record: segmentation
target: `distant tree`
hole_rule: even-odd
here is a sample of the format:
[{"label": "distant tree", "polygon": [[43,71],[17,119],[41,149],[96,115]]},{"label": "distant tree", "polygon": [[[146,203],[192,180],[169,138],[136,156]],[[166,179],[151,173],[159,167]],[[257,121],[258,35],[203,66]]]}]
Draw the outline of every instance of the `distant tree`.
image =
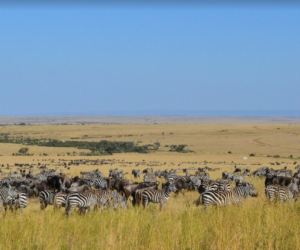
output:
[{"label": "distant tree", "polygon": [[28,153],[29,149],[28,147],[21,147],[23,148],[19,149],[19,154],[24,155],[26,155]]},{"label": "distant tree", "polygon": [[160,148],[160,143],[159,142],[155,142],[153,146],[154,151],[155,150],[158,150],[159,146]]}]

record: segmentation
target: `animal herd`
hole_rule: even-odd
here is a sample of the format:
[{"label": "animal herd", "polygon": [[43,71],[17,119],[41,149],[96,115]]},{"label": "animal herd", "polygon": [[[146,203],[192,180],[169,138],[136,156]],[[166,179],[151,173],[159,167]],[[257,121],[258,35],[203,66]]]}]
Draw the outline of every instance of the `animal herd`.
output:
[{"label": "animal herd", "polygon": [[[137,169],[132,170],[133,179],[139,179],[143,174],[143,182],[137,182],[126,178],[126,173],[115,168],[109,170],[109,175],[105,177],[98,169],[86,172],[80,172],[80,176],[70,178],[66,174],[58,173],[53,169],[42,168],[40,172],[34,175],[32,171],[27,174],[17,171],[11,171],[7,177],[0,179],[0,209],[18,210],[22,210],[27,207],[29,198],[40,197],[40,209],[45,210],[50,204],[55,209],[64,208],[67,217],[77,209],[79,213],[86,214],[93,211],[98,207],[101,211],[105,208],[111,209],[112,207],[116,210],[120,207],[126,209],[129,202],[134,206],[141,206],[146,207],[151,203],[158,203],[160,210],[167,205],[171,192],[178,195],[180,191],[184,195],[186,191],[198,191],[199,195],[195,201],[196,207],[202,204],[205,211],[210,205],[224,206],[243,202],[248,196],[257,197],[258,193],[253,184],[246,181],[248,176],[261,178],[265,178],[265,195],[271,201],[290,202],[291,198],[296,200],[299,190],[300,166],[296,167],[296,173],[286,168],[277,170],[267,167],[263,167],[251,172],[249,167],[243,168],[235,166],[232,172],[223,172],[220,179],[212,180],[208,172],[218,170],[210,167],[199,168],[191,167],[186,169],[158,170],[147,168],[143,170]],[[186,175],[177,175],[181,172]],[[191,171],[195,171],[192,175]]]}]

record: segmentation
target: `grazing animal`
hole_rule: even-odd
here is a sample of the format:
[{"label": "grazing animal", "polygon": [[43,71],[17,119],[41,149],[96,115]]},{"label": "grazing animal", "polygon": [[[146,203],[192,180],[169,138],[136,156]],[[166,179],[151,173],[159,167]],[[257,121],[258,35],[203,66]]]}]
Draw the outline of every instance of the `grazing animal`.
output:
[{"label": "grazing animal", "polygon": [[14,198],[11,186],[6,182],[2,184],[2,187],[0,187],[0,209],[3,205],[4,206],[6,212],[8,206],[10,206],[10,209],[12,209],[12,205],[14,202]]},{"label": "grazing animal", "polygon": [[235,188],[231,191],[224,190],[210,191],[204,192],[202,195],[202,202],[204,206],[204,210],[206,210],[210,205],[225,206],[234,203],[238,203],[244,200],[248,195],[253,196],[257,196],[257,192],[254,188],[253,184],[249,183],[241,183],[237,182]]},{"label": "grazing animal", "polygon": [[56,193],[54,199],[54,210],[56,209],[60,209],[61,207],[65,207],[67,194],[62,192],[58,192],[60,193]]},{"label": "grazing animal", "polygon": [[297,193],[299,190],[298,185],[295,183],[289,183],[291,184],[287,186],[269,185],[265,188],[265,193],[267,197],[270,201],[274,201],[277,197],[282,202],[286,202],[290,203],[290,199],[294,199],[297,200]]},{"label": "grazing animal", "polygon": [[107,189],[108,187],[108,185],[106,179],[99,177],[94,179],[93,178],[93,183],[95,188],[97,189],[99,188],[103,189]]},{"label": "grazing animal", "polygon": [[40,206],[41,210],[47,209],[45,208],[49,205],[53,205],[54,204],[54,200],[55,194],[53,191],[49,190],[43,190],[45,191],[41,191],[39,195],[40,201]]},{"label": "grazing animal", "polygon": [[155,190],[147,188],[143,191],[142,196],[143,205],[144,207],[148,206],[149,202],[158,203],[160,203],[160,211],[164,205],[165,207],[167,203],[168,202],[170,193],[172,192],[176,193],[176,188],[173,182],[168,182],[164,187],[162,190]]},{"label": "grazing animal", "polygon": [[74,192],[74,193],[67,194],[65,207],[66,211],[66,215],[69,216],[78,206],[80,213],[85,212],[86,215],[89,209],[92,212],[97,204],[97,198],[95,194],[91,192],[83,193]]},{"label": "grazing animal", "polygon": [[14,199],[12,199],[12,203],[11,204],[12,208],[10,209],[13,209],[14,207],[15,210],[20,209],[21,212],[24,208],[26,208],[28,204],[27,196],[26,193],[22,193],[16,192],[15,197],[14,195]]}]

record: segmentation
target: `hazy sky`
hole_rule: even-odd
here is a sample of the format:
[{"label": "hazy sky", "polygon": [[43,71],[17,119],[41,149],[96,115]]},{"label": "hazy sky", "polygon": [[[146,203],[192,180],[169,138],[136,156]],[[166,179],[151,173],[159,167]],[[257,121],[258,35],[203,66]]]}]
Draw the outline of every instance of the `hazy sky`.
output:
[{"label": "hazy sky", "polygon": [[4,7],[0,9],[0,70],[1,102],[0,115],[105,114],[124,114],[128,112],[139,114],[150,112],[168,114],[184,114],[190,110],[216,111],[245,110],[300,110],[300,8],[293,6],[274,7],[270,6],[148,6],[123,8],[117,5],[108,7],[102,6],[79,6]]}]

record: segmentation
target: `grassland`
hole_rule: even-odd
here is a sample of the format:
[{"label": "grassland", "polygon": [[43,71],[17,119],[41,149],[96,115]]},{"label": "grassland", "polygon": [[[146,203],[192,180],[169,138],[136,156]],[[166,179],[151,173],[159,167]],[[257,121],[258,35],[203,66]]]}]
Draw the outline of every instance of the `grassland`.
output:
[{"label": "grassland", "polygon": [[[151,205],[146,209],[129,206],[128,210],[95,212],[86,216],[73,215],[69,218],[65,218],[63,210],[54,212],[51,206],[41,213],[38,199],[29,199],[29,206],[21,213],[1,215],[0,222],[0,249],[7,249],[169,249],[300,249],[299,229],[300,203],[284,204],[269,204],[264,195],[264,179],[248,178],[255,186],[259,193],[257,198],[250,197],[241,205],[210,209],[204,214],[202,206],[196,207],[192,202],[198,198],[198,192],[188,192],[185,196],[172,194],[166,208],[160,212],[156,203]],[[221,167],[220,171],[210,172],[212,179],[220,178],[223,171],[232,171],[235,163],[250,167],[252,171],[261,166],[270,166],[271,162],[278,162],[282,164],[273,168],[281,168],[285,166],[293,170],[295,161],[300,162],[300,125],[278,124],[181,124],[100,124],[78,125],[52,125],[8,126],[0,127],[0,133],[7,133],[17,136],[36,138],[47,138],[63,140],[86,140],[95,141],[104,139],[111,140],[142,142],[140,144],[151,144],[159,140],[161,146],[157,152],[148,154],[130,153],[99,157],[68,156],[67,152],[79,152],[84,150],[69,148],[56,148],[29,146],[29,151],[34,156],[11,156],[22,146],[17,144],[0,144],[0,164],[29,163],[49,163],[51,167],[56,168],[51,161],[56,162],[60,159],[72,160],[84,158],[95,159],[113,159],[124,160],[124,164],[104,165],[98,168],[106,175],[111,167],[122,169],[126,172],[131,172],[137,162],[157,162],[163,165],[152,168],[157,169],[195,167],[203,167],[206,160],[209,167]],[[166,145],[183,144],[195,152],[186,154],[169,152]],[[84,170],[93,170],[95,166],[80,165],[71,167],[67,173],[73,176]],[[272,155],[279,155],[281,158],[273,158]],[[248,157],[252,152],[256,157]],[[249,160],[242,160],[245,155]],[[147,166],[138,166],[142,169]],[[45,152],[48,156],[42,156]]]}]

